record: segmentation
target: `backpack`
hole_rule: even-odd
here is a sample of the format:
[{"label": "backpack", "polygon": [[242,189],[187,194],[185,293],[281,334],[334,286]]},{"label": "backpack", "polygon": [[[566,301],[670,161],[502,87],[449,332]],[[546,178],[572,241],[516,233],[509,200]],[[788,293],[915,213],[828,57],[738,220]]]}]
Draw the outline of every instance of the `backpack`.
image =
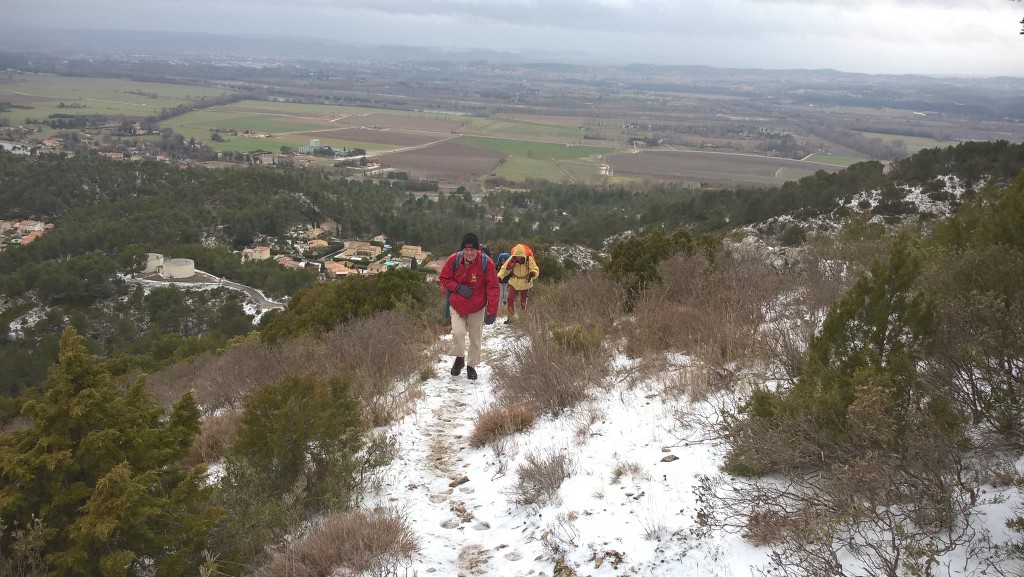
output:
[{"label": "backpack", "polygon": [[[445,298],[444,319],[450,319],[450,298],[453,291],[447,291],[442,286],[441,290]],[[452,269],[453,273],[462,264],[463,256],[462,251],[458,251],[456,260],[453,262]],[[481,252],[480,253],[482,259],[481,264],[482,272],[486,274],[489,258],[486,253]]]}]

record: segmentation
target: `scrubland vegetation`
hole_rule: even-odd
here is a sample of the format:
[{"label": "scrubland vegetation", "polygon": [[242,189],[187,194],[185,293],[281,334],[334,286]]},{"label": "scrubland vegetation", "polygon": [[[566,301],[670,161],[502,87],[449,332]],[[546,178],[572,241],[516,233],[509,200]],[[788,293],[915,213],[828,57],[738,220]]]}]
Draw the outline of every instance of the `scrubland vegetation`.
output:
[{"label": "scrubland vegetation", "polygon": [[[470,442],[493,447],[542,416],[556,414],[604,392],[617,354],[631,359],[627,380],[660,374],[666,395],[716,403],[717,415],[698,424],[730,448],[720,474],[701,479],[696,538],[720,529],[773,549],[771,575],[845,575],[837,556],[854,555],[869,576],[933,575],[938,555],[963,548],[991,574],[1019,575],[1024,539],[1024,512],[1010,523],[1018,538],[1007,547],[993,548],[972,515],[987,485],[1024,485],[1015,465],[1024,444],[1024,146],[974,142],[945,150],[925,150],[883,173],[879,163],[864,163],[834,175],[821,173],[770,191],[655,191],[645,194],[562,186],[491,195],[477,203],[454,194],[431,200],[288,170],[182,171],[148,163],[112,163],[95,157],[18,159],[0,153],[0,204],[52,216],[56,230],[29,246],[0,254],[4,311],[27,304],[50,312],[16,338],[6,330],[0,362],[20,379],[4,382],[6,428],[0,437],[0,575],[321,575],[339,569],[355,574],[394,575],[417,549],[416,528],[398,511],[362,509],[360,498],[378,468],[394,457],[395,443],[378,428],[402,418],[431,374],[442,324],[436,291],[415,270],[392,271],[370,278],[324,284],[291,278],[289,307],[251,332],[236,324],[238,307],[212,297],[190,311],[183,296],[165,291],[135,294],[117,280],[144,252],[167,246],[187,248],[232,273],[228,249],[246,225],[261,232],[304,219],[345,219],[350,231],[371,228],[440,249],[471,228],[487,239],[533,239],[546,281],[518,326],[523,338],[492,366],[497,405],[479,416]],[[575,466],[571,450],[533,454],[520,469],[510,503],[545,503]],[[754,232],[775,243],[796,225],[805,233],[800,260],[780,268],[739,239]],[[548,247],[569,241],[599,250],[615,234],[598,267],[588,270],[553,259]],[[950,216],[922,213],[906,199],[908,187],[927,187],[956,211]],[[636,464],[622,460],[612,476],[642,475]],[[183,322],[221,309],[224,322]],[[877,201],[858,208],[853,197],[873,189]],[[953,175],[964,185],[951,191],[935,181]],[[89,259],[88,275],[66,272]],[[173,211],[175,227],[157,218]]]}]

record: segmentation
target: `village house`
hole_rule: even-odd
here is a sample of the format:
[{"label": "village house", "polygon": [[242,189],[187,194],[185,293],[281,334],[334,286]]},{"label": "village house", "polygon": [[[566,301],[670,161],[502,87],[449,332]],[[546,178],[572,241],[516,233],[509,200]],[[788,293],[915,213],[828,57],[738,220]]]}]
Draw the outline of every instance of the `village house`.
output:
[{"label": "village house", "polygon": [[369,264],[366,270],[366,274],[377,274],[383,272],[385,272],[388,268],[387,264],[383,262],[374,262]]},{"label": "village house", "polygon": [[346,241],[344,250],[341,256],[348,257],[354,257],[359,256],[374,259],[378,257],[382,252],[382,248],[365,241]]},{"label": "village house", "polygon": [[45,230],[46,225],[42,222],[30,220],[22,220],[16,224],[16,227],[23,235],[31,232],[41,232]]},{"label": "village house", "polygon": [[268,259],[271,257],[269,246],[255,246],[257,247],[247,248],[242,251],[242,262],[253,261],[260,261]]},{"label": "village house", "polygon": [[314,239],[319,237],[323,235],[324,233],[323,229],[319,228],[312,228],[305,232],[305,237],[309,239]]},{"label": "village house", "polygon": [[439,260],[433,260],[422,265],[420,267],[439,274],[445,261]]},{"label": "village house", "polygon": [[274,259],[276,262],[283,267],[296,270],[303,268],[303,263],[297,261],[286,255],[280,255]]},{"label": "village house", "polygon": [[406,244],[401,247],[400,251],[401,257],[411,258],[415,258],[417,254],[422,254],[422,247],[417,245],[412,245]]},{"label": "village house", "polygon": [[0,251],[10,245],[20,244],[29,244],[33,242],[48,231],[54,229],[52,224],[32,220],[10,221],[6,221],[0,220]]},{"label": "village house", "polygon": [[328,241],[321,239],[313,239],[308,242],[308,247],[312,249],[319,248],[324,248],[328,246]]},{"label": "village house", "polygon": [[20,242],[21,245],[29,244],[35,240],[42,236],[42,232],[34,231],[21,237]]},{"label": "village house", "polygon": [[352,266],[348,261],[329,261],[324,263],[324,268],[326,269],[328,277],[338,278],[350,275],[358,275],[359,271]]}]

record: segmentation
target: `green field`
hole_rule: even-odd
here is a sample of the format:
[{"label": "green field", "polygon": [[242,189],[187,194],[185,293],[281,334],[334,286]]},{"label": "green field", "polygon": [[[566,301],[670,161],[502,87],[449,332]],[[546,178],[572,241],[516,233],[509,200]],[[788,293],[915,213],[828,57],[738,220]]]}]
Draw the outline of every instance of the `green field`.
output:
[{"label": "green field", "polygon": [[520,181],[527,179],[541,179],[553,182],[560,182],[568,179],[555,162],[548,160],[526,158],[512,155],[496,170],[496,174],[511,180]]},{"label": "green field", "polygon": [[580,184],[601,184],[604,178],[601,172],[601,167],[597,164],[574,161],[560,162],[562,169],[570,174],[574,182]]},{"label": "green field", "polygon": [[913,154],[923,149],[932,148],[943,148],[956,144],[956,142],[950,141],[944,141],[926,137],[906,136],[868,132],[860,132],[867,138],[877,138],[887,143],[891,143],[897,140],[902,140],[909,154]]},{"label": "green field", "polygon": [[173,84],[140,82],[121,79],[76,78],[22,74],[12,74],[0,78],[0,101],[31,107],[14,109],[19,114],[36,119],[46,119],[50,114],[99,115],[140,118],[158,114],[164,109],[190,103],[200,98],[220,96],[230,94],[231,90]]},{"label": "green field", "polygon": [[464,136],[456,139],[457,143],[465,145],[508,153],[510,157],[496,171],[497,175],[513,180],[542,179],[554,182],[570,181],[586,183],[598,181],[600,167],[596,160],[592,161],[583,160],[603,154],[613,152],[613,148],[559,144],[516,139],[494,138],[471,136]]},{"label": "green field", "polygon": [[268,114],[277,114],[287,116],[296,116],[306,118],[317,118],[330,119],[350,115],[364,115],[382,111],[374,109],[359,107],[340,106],[313,104],[290,103],[269,101],[246,100],[217,108],[219,110],[229,112]]},{"label": "green field", "polygon": [[176,132],[189,136],[188,131],[199,130],[208,136],[212,129],[245,131],[277,135],[289,133],[332,129],[329,124],[316,122],[294,117],[263,114],[243,114],[223,111],[215,109],[208,109],[195,111],[164,121],[161,126],[174,128]]},{"label": "green field", "polygon": [[499,136],[507,138],[513,138],[532,139],[536,138],[573,143],[579,141],[583,135],[578,127],[571,126],[544,124],[500,118],[476,118],[464,129],[463,133],[484,136]]},{"label": "green field", "polygon": [[[160,125],[171,128],[185,137],[201,140],[216,150],[225,151],[251,152],[257,150],[277,151],[283,146],[299,147],[308,145],[310,138],[309,132],[336,130],[326,122],[318,123],[307,118],[270,114],[228,112],[223,106],[212,109],[194,111],[165,121]],[[368,151],[375,152],[394,148],[389,146],[332,138],[320,138],[322,144],[338,149],[362,148]],[[267,138],[250,138],[225,134],[229,130],[268,134]],[[209,139],[214,128],[220,129],[227,142],[215,142]]]}]

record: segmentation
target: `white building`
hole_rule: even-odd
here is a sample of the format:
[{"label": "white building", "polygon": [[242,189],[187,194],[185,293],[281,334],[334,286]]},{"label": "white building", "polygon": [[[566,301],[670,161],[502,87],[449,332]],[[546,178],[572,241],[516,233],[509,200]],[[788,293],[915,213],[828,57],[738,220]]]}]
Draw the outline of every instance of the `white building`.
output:
[{"label": "white building", "polygon": [[195,267],[193,259],[175,258],[164,261],[162,275],[167,278],[176,279],[188,278],[195,275]]}]

